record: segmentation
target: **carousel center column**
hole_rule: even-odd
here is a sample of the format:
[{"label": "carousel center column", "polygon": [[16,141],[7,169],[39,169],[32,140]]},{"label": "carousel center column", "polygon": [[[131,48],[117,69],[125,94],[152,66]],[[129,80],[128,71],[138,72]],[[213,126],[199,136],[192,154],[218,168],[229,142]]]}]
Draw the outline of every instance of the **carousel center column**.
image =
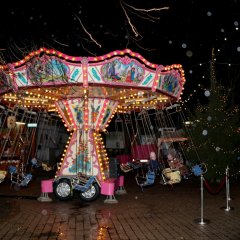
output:
[{"label": "carousel center column", "polygon": [[83,93],[81,97],[74,97],[69,99],[57,101],[55,104],[58,110],[59,115],[61,116],[66,127],[70,133],[70,136],[63,154],[61,163],[57,172],[57,176],[63,176],[75,175],[80,172],[84,174],[97,176],[98,180],[102,181],[109,177],[109,161],[103,141],[100,132],[104,131],[117,109],[118,105],[118,101],[105,98],[99,98],[93,96],[89,97],[88,86],[87,61],[82,61],[83,79]]}]

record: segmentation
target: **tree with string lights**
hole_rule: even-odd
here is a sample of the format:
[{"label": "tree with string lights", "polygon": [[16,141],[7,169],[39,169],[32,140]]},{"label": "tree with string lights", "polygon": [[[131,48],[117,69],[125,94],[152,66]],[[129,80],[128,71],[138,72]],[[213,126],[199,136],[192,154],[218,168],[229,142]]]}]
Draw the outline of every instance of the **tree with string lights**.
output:
[{"label": "tree with string lights", "polygon": [[189,127],[189,132],[191,136],[191,140],[188,145],[186,150],[186,154],[189,160],[197,163],[202,162],[206,163],[208,171],[205,176],[212,179],[220,179],[225,173],[227,166],[230,168],[230,175],[236,177],[240,176],[239,162],[240,154],[240,144],[239,139],[240,135],[239,120],[239,107],[236,105],[229,105],[232,93],[229,89],[219,84],[217,84],[215,80],[214,66],[212,63],[211,68],[211,86],[210,90],[205,90],[204,94],[207,100],[205,104],[198,103],[197,107],[190,117],[191,127]]}]

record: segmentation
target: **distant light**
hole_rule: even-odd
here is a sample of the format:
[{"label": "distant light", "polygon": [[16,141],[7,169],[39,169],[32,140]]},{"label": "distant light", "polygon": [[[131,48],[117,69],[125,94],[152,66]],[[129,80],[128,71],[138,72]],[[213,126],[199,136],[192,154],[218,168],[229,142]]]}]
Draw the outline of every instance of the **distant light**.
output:
[{"label": "distant light", "polygon": [[23,122],[16,122],[17,125],[25,125],[25,123]]},{"label": "distant light", "polygon": [[217,152],[220,151],[220,147],[216,147],[215,149]]},{"label": "distant light", "polygon": [[230,62],[228,65],[229,66],[231,66]]},{"label": "distant light", "polygon": [[239,28],[238,27],[235,28],[238,32]]},{"label": "distant light", "polygon": [[172,44],[172,40],[169,40],[169,44]]},{"label": "distant light", "polygon": [[28,122],[27,127],[31,128],[31,127],[35,128],[33,127],[37,127],[37,123],[29,123]]},{"label": "distant light", "polygon": [[194,72],[191,70],[189,70],[189,73],[192,74]]},{"label": "distant light", "polygon": [[223,33],[226,31],[222,28],[220,31]]},{"label": "distant light", "polygon": [[240,52],[240,46],[238,46],[237,49],[238,52]]},{"label": "distant light", "polygon": [[141,159],[140,162],[142,163],[146,162],[144,163],[148,162],[148,159]]},{"label": "distant light", "polygon": [[224,38],[225,42],[227,39],[228,38]]}]

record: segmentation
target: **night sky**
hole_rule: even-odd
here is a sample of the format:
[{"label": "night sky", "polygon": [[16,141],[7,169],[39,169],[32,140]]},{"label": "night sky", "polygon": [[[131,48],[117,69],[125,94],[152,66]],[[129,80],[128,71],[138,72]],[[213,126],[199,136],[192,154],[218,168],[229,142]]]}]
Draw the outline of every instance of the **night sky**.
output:
[{"label": "night sky", "polygon": [[[212,49],[215,48],[215,61],[217,81],[234,90],[236,104],[240,102],[239,96],[240,84],[240,28],[240,0],[223,0],[219,1],[209,0],[168,0],[153,0],[149,1],[131,0],[121,1],[117,0],[101,1],[80,0],[76,1],[42,1],[15,1],[7,1],[1,6],[0,23],[0,43],[1,63],[12,62],[20,60],[31,51],[42,47],[53,48],[69,55],[78,56],[85,56],[102,55],[112,51],[128,48],[139,53],[151,62],[163,65],[170,65],[176,63],[182,64],[186,74],[186,84],[183,98],[188,99],[195,90],[206,88],[210,87],[210,65]],[[167,8],[160,11],[144,12],[136,9]],[[131,22],[139,34],[137,37],[132,30],[129,21]]]}]

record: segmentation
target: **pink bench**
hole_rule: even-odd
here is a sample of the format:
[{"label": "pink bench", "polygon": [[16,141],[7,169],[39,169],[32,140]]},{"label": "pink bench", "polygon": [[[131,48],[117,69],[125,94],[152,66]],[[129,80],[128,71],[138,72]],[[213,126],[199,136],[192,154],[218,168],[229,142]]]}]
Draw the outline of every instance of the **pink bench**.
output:
[{"label": "pink bench", "polygon": [[116,190],[116,194],[122,194],[126,193],[126,189],[125,191],[123,184],[124,184],[124,176],[120,176],[117,178],[110,178],[101,183],[101,193],[102,195],[106,195],[107,197],[104,202],[105,203],[118,203],[118,200],[116,199],[114,194]]},{"label": "pink bench", "polygon": [[53,191],[53,179],[48,179],[50,180],[42,180],[41,183],[41,196],[36,200],[43,202],[49,202],[53,200],[48,196],[48,193],[52,193]]},{"label": "pink bench", "polygon": [[103,182],[101,182],[101,194],[103,195],[107,195],[107,197],[104,201],[104,203],[118,203],[118,200],[115,198],[114,194],[116,189],[115,190],[116,186],[117,178],[110,178],[108,179]]}]

